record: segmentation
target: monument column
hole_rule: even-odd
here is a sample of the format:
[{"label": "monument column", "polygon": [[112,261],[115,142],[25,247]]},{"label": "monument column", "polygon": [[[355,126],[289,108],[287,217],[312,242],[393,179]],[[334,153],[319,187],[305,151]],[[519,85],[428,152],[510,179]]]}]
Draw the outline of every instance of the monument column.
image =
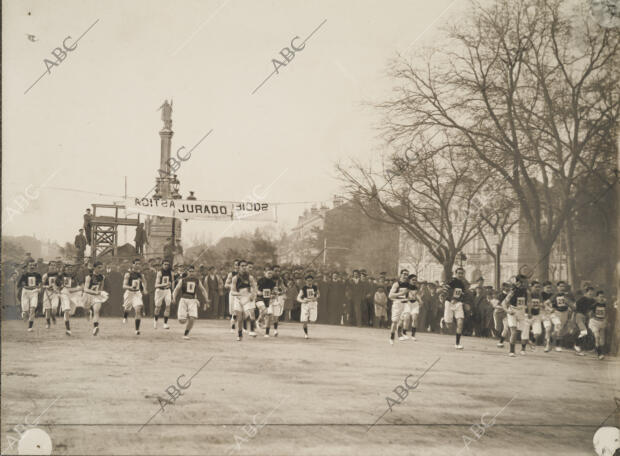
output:
[{"label": "monument column", "polygon": [[[160,109],[162,112],[161,118],[164,124],[163,128],[159,131],[160,139],[160,164],[157,172],[156,183],[157,184],[154,199],[168,199],[181,197],[174,190],[173,183],[179,184],[169,164],[171,156],[171,141],[174,134],[172,130],[172,102],[165,100]],[[170,217],[151,216],[147,216],[146,221],[146,229],[149,241],[146,251],[148,258],[159,257],[163,257],[164,246],[172,239],[176,245],[176,240],[181,240],[181,220]]]}]

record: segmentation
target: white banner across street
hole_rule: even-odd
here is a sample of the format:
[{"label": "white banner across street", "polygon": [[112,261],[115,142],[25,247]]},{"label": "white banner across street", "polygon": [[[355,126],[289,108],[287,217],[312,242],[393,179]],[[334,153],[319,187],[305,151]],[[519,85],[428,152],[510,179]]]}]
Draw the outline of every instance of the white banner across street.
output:
[{"label": "white banner across street", "polygon": [[129,198],[122,201],[128,213],[136,213],[167,217],[173,217],[186,220],[218,220],[222,221],[239,220],[277,222],[277,211],[275,205],[264,202],[226,202],[197,200],[175,199]]}]

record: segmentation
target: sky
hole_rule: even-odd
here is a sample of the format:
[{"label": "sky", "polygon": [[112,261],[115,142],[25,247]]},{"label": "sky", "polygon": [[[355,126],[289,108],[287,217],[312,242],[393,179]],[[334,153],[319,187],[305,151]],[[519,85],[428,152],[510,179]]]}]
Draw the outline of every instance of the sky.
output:
[{"label": "sky", "polygon": [[[158,109],[165,99],[173,99],[173,152],[185,145],[184,154],[211,130],[178,171],[183,196],[192,189],[200,200],[242,200],[257,192],[268,202],[293,203],[278,206],[278,223],[271,230],[289,230],[311,202],[329,201],[341,190],[334,164],[353,158],[364,161],[376,160],[385,146],[378,136],[379,112],[370,105],[388,98],[393,84],[386,72],[387,63],[399,53],[407,55],[433,43],[440,26],[458,12],[466,0],[374,0],[199,0],[195,1],[115,0],[2,1],[2,109],[2,230],[4,235],[30,235],[62,243],[72,241],[82,223],[83,211],[93,203],[111,203],[122,198],[126,175],[129,196],[142,196],[153,187],[159,164],[161,115]],[[184,224],[184,244],[200,238],[212,240],[258,227],[255,222],[191,222]],[[283,60],[280,50],[312,34],[304,48],[252,93],[274,70],[272,59]],[[71,47],[84,32],[75,49],[59,60],[51,54],[55,47]]]}]

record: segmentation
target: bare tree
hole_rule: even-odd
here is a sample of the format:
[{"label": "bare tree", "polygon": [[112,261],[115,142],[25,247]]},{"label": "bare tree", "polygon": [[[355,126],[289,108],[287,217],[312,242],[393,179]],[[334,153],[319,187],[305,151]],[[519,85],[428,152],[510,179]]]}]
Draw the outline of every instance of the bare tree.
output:
[{"label": "bare tree", "polygon": [[[474,197],[485,184],[490,176],[476,177],[476,164],[468,159],[466,149],[450,146],[449,138],[444,135],[443,141],[438,145],[427,139],[415,145],[415,149],[411,146],[404,152],[395,152],[386,157],[382,172],[377,172],[357,162],[347,165],[338,165],[338,171],[350,195],[368,217],[397,225],[427,248],[430,254],[443,266],[445,279],[451,277],[456,256],[477,233],[479,224],[479,212],[472,210]],[[379,189],[378,183],[384,183]]]},{"label": "bare tree", "polygon": [[592,173],[608,176],[598,165],[615,154],[613,140],[601,147],[601,138],[614,138],[619,108],[618,69],[619,30],[602,28],[593,23],[587,13],[569,8],[575,3],[556,0],[497,0],[490,4],[473,2],[469,13],[446,31],[448,43],[423,58],[424,64],[415,65],[405,58],[399,58],[391,65],[391,74],[397,80],[394,98],[380,105],[386,115],[384,132],[389,143],[405,147],[420,138],[429,130],[443,128],[458,136],[463,147],[468,147],[480,162],[498,174],[513,189],[537,250],[539,275],[544,279],[548,277],[549,252],[574,210],[581,183]]}]

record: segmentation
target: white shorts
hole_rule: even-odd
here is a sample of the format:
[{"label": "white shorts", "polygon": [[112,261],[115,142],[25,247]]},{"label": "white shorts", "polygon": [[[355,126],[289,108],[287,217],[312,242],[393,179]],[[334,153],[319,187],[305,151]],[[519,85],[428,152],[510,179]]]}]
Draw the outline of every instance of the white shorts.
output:
[{"label": "white shorts", "polygon": [[530,324],[529,319],[526,314],[524,308],[514,308],[514,313],[508,313],[507,317],[508,321],[508,326],[512,328],[513,327],[522,332],[522,338],[526,338],[529,334]]},{"label": "white shorts", "polygon": [[99,303],[101,304],[107,301],[109,296],[107,292],[102,290],[99,295],[92,295],[84,292],[83,299],[83,304],[84,308],[89,309],[94,305]]},{"label": "white shorts", "polygon": [[409,301],[405,301],[403,304],[403,308],[401,316],[401,320],[402,318],[406,318],[406,316],[411,314],[412,309],[411,304],[413,304]]},{"label": "white shorts", "polygon": [[309,321],[312,322],[316,322],[317,318],[317,310],[318,304],[315,300],[314,302],[309,302],[301,303],[300,322],[305,322]]},{"label": "white shorts", "polygon": [[414,314],[419,314],[420,305],[419,301],[416,300],[416,301],[410,303],[411,312],[412,316]]},{"label": "white shorts", "polygon": [[185,320],[189,317],[198,318],[198,311],[199,301],[196,299],[180,298],[178,309],[178,314],[177,316],[178,320]]},{"label": "white shorts", "polygon": [[123,307],[125,311],[130,311],[132,308],[135,309],[138,307],[143,306],[142,294],[141,291],[135,291],[125,290],[124,297]]},{"label": "white shorts", "polygon": [[444,321],[447,323],[452,323],[454,319],[464,319],[464,315],[463,304],[462,302],[457,302],[453,303],[450,301],[445,301],[444,312]]},{"label": "white shorts", "polygon": [[598,340],[601,344],[605,344],[605,338],[606,320],[598,320],[595,318],[591,318],[588,325],[594,336],[596,342],[598,338]]},{"label": "white shorts", "polygon": [[241,302],[243,307],[243,311],[248,314],[253,311],[256,307],[256,305],[254,301],[249,297],[245,300],[243,296],[241,300]]},{"label": "white shorts", "polygon": [[22,289],[21,302],[22,312],[29,312],[30,309],[36,309],[38,302],[38,290],[34,290]]},{"label": "white shorts", "polygon": [[233,312],[244,312],[246,305],[249,307],[250,305],[255,306],[254,302],[250,299],[251,297],[249,293],[235,296],[231,296],[232,298],[233,306],[232,308]]},{"label": "white shorts", "polygon": [[46,310],[48,309],[55,310],[57,309],[60,302],[60,296],[58,292],[53,292],[48,290],[43,292],[43,309]]},{"label": "white shorts", "polygon": [[63,288],[60,294],[61,309],[63,313],[67,311],[73,312],[76,307],[81,307],[81,301],[80,296],[81,290],[72,292],[67,289]]},{"label": "white shorts", "polygon": [[255,303],[257,308],[262,311],[266,309],[266,307],[263,301],[256,301],[256,303]]},{"label": "white shorts", "polygon": [[551,316],[551,321],[554,327],[554,330],[559,333],[566,325],[568,318],[568,311],[561,312],[555,311]]},{"label": "white shorts", "polygon": [[285,298],[283,296],[279,296],[275,298],[271,298],[269,307],[267,308],[267,312],[275,317],[279,317],[282,315],[284,307],[284,300]]},{"label": "white shorts", "polygon": [[159,289],[155,289],[154,299],[155,305],[158,308],[162,306],[162,303],[165,303],[165,307],[170,307],[172,299],[172,294],[170,289],[161,289],[157,288]]},{"label": "white shorts", "polygon": [[537,315],[533,315],[530,319],[530,323],[533,332],[535,336],[542,334],[542,324],[543,322],[541,313]]},{"label": "white shorts", "polygon": [[392,322],[397,322],[400,320],[401,316],[403,313],[405,305],[402,300],[396,300],[393,302],[392,309]]}]

